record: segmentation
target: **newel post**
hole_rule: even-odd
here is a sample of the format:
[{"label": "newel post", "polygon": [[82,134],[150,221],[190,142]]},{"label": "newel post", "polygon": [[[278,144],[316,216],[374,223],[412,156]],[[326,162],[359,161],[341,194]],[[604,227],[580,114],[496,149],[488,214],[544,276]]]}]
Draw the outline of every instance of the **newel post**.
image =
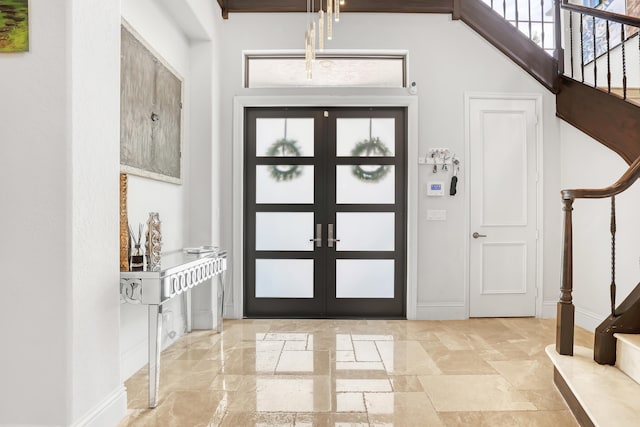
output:
[{"label": "newel post", "polygon": [[561,295],[557,307],[556,351],[562,355],[573,355],[574,327],[575,308],[572,302],[573,273],[572,250],[572,205],[574,201],[573,197],[563,196],[564,226],[564,233],[562,274]]},{"label": "newel post", "polygon": [[561,4],[564,0],[554,0],[554,37],[555,41],[554,52],[554,57],[558,63],[558,75],[564,74],[564,50],[562,47],[562,36],[561,13]]}]

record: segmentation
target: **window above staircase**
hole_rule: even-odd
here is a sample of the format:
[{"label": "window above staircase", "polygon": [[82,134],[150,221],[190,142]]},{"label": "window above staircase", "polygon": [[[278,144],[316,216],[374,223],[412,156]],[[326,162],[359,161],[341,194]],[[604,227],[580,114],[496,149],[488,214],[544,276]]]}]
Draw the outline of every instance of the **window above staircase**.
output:
[{"label": "window above staircase", "polygon": [[487,5],[548,53],[553,56],[555,48],[554,21],[554,7],[553,0],[481,0]]}]

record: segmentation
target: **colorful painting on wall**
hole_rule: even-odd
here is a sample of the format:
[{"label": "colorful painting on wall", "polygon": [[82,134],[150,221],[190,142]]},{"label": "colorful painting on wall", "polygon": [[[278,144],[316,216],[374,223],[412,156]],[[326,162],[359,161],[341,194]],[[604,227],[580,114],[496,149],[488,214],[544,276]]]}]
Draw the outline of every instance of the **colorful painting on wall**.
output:
[{"label": "colorful painting on wall", "polygon": [[0,0],[0,52],[24,52],[29,50],[28,5],[28,0]]}]

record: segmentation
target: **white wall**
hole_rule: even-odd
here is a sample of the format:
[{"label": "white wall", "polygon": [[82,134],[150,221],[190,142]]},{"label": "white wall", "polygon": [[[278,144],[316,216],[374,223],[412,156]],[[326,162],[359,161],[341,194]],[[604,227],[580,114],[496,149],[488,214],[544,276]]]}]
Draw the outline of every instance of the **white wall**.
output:
[{"label": "white wall", "polygon": [[[211,168],[216,158],[218,103],[215,93],[219,85],[217,80],[216,29],[215,17],[221,15],[215,3],[199,0],[168,1],[164,0],[123,0],[122,16],[136,31],[184,80],[183,119],[183,185],[176,185],[129,175],[128,208],[129,223],[135,228],[136,223],[145,222],[150,211],[159,212],[162,223],[163,252],[176,251],[188,246],[215,244],[219,227],[216,212],[218,205],[216,194],[219,181],[216,168]],[[123,304],[121,308],[121,379],[126,379],[147,363],[147,307]],[[185,332],[186,322],[179,299],[164,304],[163,348],[167,347]],[[210,291],[207,284],[195,290],[193,298],[194,316],[194,328],[211,327]]]},{"label": "white wall", "polygon": [[70,50],[67,40],[68,4],[43,0],[32,0],[30,6],[30,53],[0,54],[0,88],[4,102],[0,102],[0,180],[0,204],[0,265],[3,272],[3,306],[0,312],[0,332],[3,338],[3,349],[0,354],[0,425],[21,424],[62,425],[68,421],[67,397],[70,393],[70,362],[67,357],[71,347],[70,320],[67,316],[71,306],[71,187],[71,147],[69,142],[70,102],[67,84]]},{"label": "white wall", "polygon": [[[611,281],[611,275],[610,198],[597,200],[576,200],[573,207],[574,287],[573,297],[576,308],[576,324],[591,330],[609,315],[609,285]],[[561,128],[562,142],[562,187],[567,189],[584,188],[600,188],[608,186],[617,181],[629,166],[614,152],[569,125],[563,123]],[[638,241],[640,230],[637,213],[640,208],[640,185],[636,184],[616,198],[617,224],[616,245],[617,250],[616,279],[618,293],[617,304],[621,302],[638,283],[640,248]]]},{"label": "white wall", "polygon": [[0,425],[69,425],[86,422],[98,426],[114,425],[125,413],[127,396],[119,380],[118,269],[113,261],[118,254],[118,204],[119,110],[119,2],[69,0],[62,2],[31,0],[30,5],[30,52],[0,56],[2,101],[1,106],[0,148],[2,192],[0,259],[5,281],[5,299],[0,320],[4,346],[0,354]]},{"label": "white wall", "polygon": [[[559,241],[560,226],[559,167],[559,134],[558,121],[555,117],[555,97],[528,75],[461,22],[451,20],[449,15],[415,14],[346,14],[334,28],[334,39],[327,47],[331,49],[400,49],[409,51],[408,80],[417,82],[419,89],[419,154],[423,157],[430,147],[448,147],[461,158],[462,168],[457,197],[436,200],[425,198],[425,187],[430,172],[423,166],[419,173],[420,200],[418,213],[419,223],[418,318],[463,318],[467,316],[467,293],[464,274],[465,218],[464,203],[465,198],[464,175],[467,165],[464,156],[464,94],[468,92],[539,93],[543,95],[544,149],[544,255],[544,298],[550,308],[557,300],[560,262]],[[242,89],[242,50],[268,50],[301,49],[306,19],[304,14],[233,14],[221,27],[222,35],[226,41],[221,53],[223,62],[221,95],[224,150],[222,154],[222,181],[231,182],[232,146],[232,104],[234,96],[323,95],[408,95],[403,89],[318,89]],[[231,185],[223,190],[222,203],[223,244],[227,249],[232,247],[232,225],[240,216],[231,210]],[[426,209],[445,209],[449,218],[444,222],[426,222]],[[228,297],[228,313],[233,302]],[[236,289],[241,285],[231,278]]]},{"label": "white wall", "polygon": [[[68,79],[71,96],[71,181],[72,197],[70,210],[72,229],[72,305],[71,352],[72,374],[71,417],[72,422],[89,421],[93,425],[111,425],[119,420],[126,408],[126,394],[119,377],[119,296],[117,286],[120,272],[112,260],[119,259],[119,185],[120,63],[120,44],[119,40],[120,6],[118,2],[104,2],[100,0],[73,0],[71,10],[71,72]],[[103,411],[107,407],[107,413],[95,417],[91,411]]]}]

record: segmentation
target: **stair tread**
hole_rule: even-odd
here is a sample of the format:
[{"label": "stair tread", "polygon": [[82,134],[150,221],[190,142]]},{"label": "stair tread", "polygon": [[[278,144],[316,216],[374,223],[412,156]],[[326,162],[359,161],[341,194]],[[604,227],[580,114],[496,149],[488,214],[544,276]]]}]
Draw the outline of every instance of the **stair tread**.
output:
[{"label": "stair tread", "polygon": [[579,346],[574,346],[574,356],[561,356],[555,350],[555,345],[546,346],[546,352],[580,404],[588,415],[595,426],[610,426],[612,421],[615,420],[615,427],[638,426],[638,417],[637,406],[640,393],[640,385],[634,381],[616,367],[597,364],[593,359],[593,350]]},{"label": "stair tread", "polygon": [[631,334],[619,333],[615,333],[614,336],[617,339],[624,342],[624,343],[633,347],[638,350],[640,350],[640,334]]}]

